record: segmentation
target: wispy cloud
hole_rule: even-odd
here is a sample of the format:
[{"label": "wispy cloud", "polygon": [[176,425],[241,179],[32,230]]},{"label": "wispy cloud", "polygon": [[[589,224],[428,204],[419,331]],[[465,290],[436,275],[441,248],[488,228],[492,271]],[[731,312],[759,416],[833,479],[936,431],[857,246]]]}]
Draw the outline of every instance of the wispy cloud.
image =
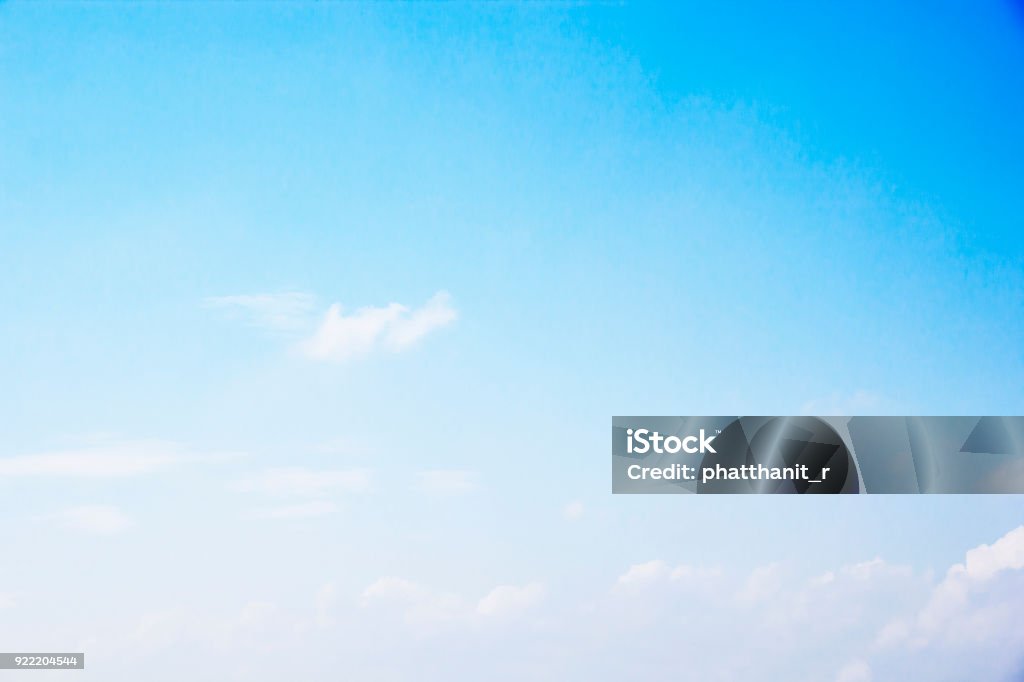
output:
[{"label": "wispy cloud", "polygon": [[407,579],[391,576],[386,576],[375,581],[363,591],[360,602],[363,607],[385,615],[392,613],[400,614],[405,624],[418,629],[433,630],[439,626],[466,622],[469,615],[469,608],[465,600],[455,594],[435,592]]},{"label": "wispy cloud", "polygon": [[298,467],[269,469],[243,477],[229,484],[234,491],[260,493],[283,497],[312,497],[321,496],[336,492],[365,492],[371,487],[370,472],[361,469],[341,470],[314,470]]},{"label": "wispy cloud", "polygon": [[276,331],[294,332],[304,330],[311,326],[316,298],[311,294],[298,292],[216,296],[203,299],[206,307],[223,310],[230,315],[242,318],[255,326]]},{"label": "wispy cloud", "polygon": [[678,582],[705,585],[711,580],[716,580],[721,574],[720,569],[708,567],[680,564],[673,567],[667,561],[656,559],[647,562],[631,565],[618,579],[612,591],[631,590],[646,586],[669,582]]},{"label": "wispy cloud", "polygon": [[563,516],[566,520],[573,521],[578,521],[584,516],[585,510],[584,504],[580,501],[573,501],[565,505],[563,509]]},{"label": "wispy cloud", "polygon": [[424,592],[418,585],[409,580],[393,576],[385,576],[378,579],[365,588],[362,593],[362,602],[364,606],[375,600],[390,600],[399,599],[403,600],[417,598]]},{"label": "wispy cloud", "polygon": [[422,492],[438,495],[457,495],[472,492],[478,489],[480,485],[478,473],[470,470],[432,470],[421,472],[417,475],[416,488]]},{"label": "wispy cloud", "polygon": [[[151,619],[147,629],[164,649],[175,641],[187,645],[197,632],[224,647],[289,642],[297,648],[309,643],[309,632],[320,631],[324,641],[343,642],[353,651],[374,650],[389,658],[355,662],[380,671],[394,663],[394,678],[408,678],[428,660],[450,677],[465,676],[466,663],[459,661],[459,671],[443,667],[460,652],[486,648],[498,638],[507,646],[530,652],[536,665],[550,669],[550,660],[569,663],[581,678],[619,678],[629,665],[606,646],[611,639],[631,649],[645,648],[645,664],[655,677],[669,677],[678,670],[680,651],[695,662],[687,674],[694,679],[785,679],[794,677],[849,682],[896,678],[912,669],[915,679],[957,679],[1016,680],[1019,676],[1019,634],[1024,626],[1024,530],[1015,530],[991,544],[971,549],[943,580],[879,558],[834,567],[815,576],[789,564],[768,564],[752,570],[727,571],[658,559],[626,567],[614,584],[555,585],[551,590],[545,582],[477,583],[478,592],[453,591],[403,577],[388,576],[356,585],[328,582],[302,600],[300,609],[276,608],[257,594],[225,627],[218,616],[189,618],[169,629],[163,616]],[[373,646],[398,635],[432,659],[399,660]],[[933,613],[932,630],[925,633],[916,617],[935,592],[954,607]],[[905,636],[882,648],[873,638],[895,616],[903,616]],[[515,670],[515,677],[529,680],[532,665]],[[566,632],[573,643],[572,658],[564,658]],[[474,662],[485,672],[494,659],[482,658]],[[738,637],[749,644],[740,651],[729,645]],[[951,580],[958,588],[948,594],[942,586]],[[742,590],[750,590],[750,600],[734,598]],[[169,630],[177,640],[163,641]],[[772,631],[770,641],[758,636]]]},{"label": "wispy cloud", "polygon": [[452,307],[449,294],[441,290],[420,307],[413,309],[399,303],[392,303],[382,307],[364,307],[346,315],[340,304],[334,304],[327,311],[313,336],[300,344],[299,348],[307,357],[317,360],[335,362],[343,362],[379,349],[397,352],[410,348],[428,334],[453,322],[457,317],[457,311]]},{"label": "wispy cloud", "polygon": [[407,624],[420,627],[433,627],[438,625],[495,623],[522,616],[536,607],[542,602],[546,594],[545,586],[538,582],[521,585],[498,585],[478,600],[474,601],[455,594],[434,591],[407,579],[391,576],[376,580],[362,592],[361,601],[362,607],[388,608],[397,609]]},{"label": "wispy cloud", "polygon": [[226,454],[201,454],[193,452],[174,442],[146,440],[125,441],[109,441],[78,448],[5,457],[0,457],[0,477],[60,476],[65,477],[110,478],[135,476],[155,473],[183,463],[222,457]]},{"label": "wispy cloud", "polygon": [[664,561],[659,559],[632,565],[617,579],[617,586],[622,587],[626,587],[653,582],[668,576],[670,572],[669,565]]},{"label": "wispy cloud", "polygon": [[859,659],[850,662],[839,671],[836,678],[836,682],[871,682],[872,678],[872,674],[870,666],[864,661]]},{"label": "wispy cloud", "polygon": [[475,611],[480,615],[488,617],[505,617],[520,614],[538,605],[545,596],[545,587],[539,583],[531,583],[523,586],[509,585],[504,585],[496,587],[479,601]]},{"label": "wispy cloud", "polygon": [[299,499],[285,504],[274,504],[251,510],[244,515],[248,519],[281,520],[311,519],[335,513],[339,509],[334,501],[325,498],[336,493],[359,493],[367,491],[371,488],[370,472],[361,469],[341,470],[314,470],[298,467],[268,469],[245,476],[229,483],[229,489],[244,493],[253,493],[274,498]]},{"label": "wispy cloud", "polygon": [[333,612],[334,607],[338,600],[338,589],[335,583],[330,582],[323,585],[314,597],[315,620],[318,627],[329,627],[335,623]]},{"label": "wispy cloud", "polygon": [[260,328],[293,334],[302,338],[295,347],[300,354],[313,360],[340,363],[377,351],[400,352],[415,346],[424,337],[456,320],[458,316],[447,291],[439,291],[417,309],[395,302],[382,306],[368,306],[346,313],[341,303],[334,303],[317,320],[316,299],[312,294],[297,292],[249,294],[207,297],[203,302],[205,307],[221,310]]},{"label": "wispy cloud", "polygon": [[249,517],[255,519],[299,519],[312,518],[331,514],[337,511],[337,505],[330,501],[316,501],[258,509],[250,513]]},{"label": "wispy cloud", "polygon": [[769,599],[779,593],[783,587],[783,567],[780,563],[774,562],[756,568],[752,571],[736,595],[737,600],[743,603],[751,603]]},{"label": "wispy cloud", "polygon": [[91,534],[104,535],[113,535],[129,529],[135,525],[118,507],[110,505],[86,505],[67,509],[45,517],[44,519],[53,521],[62,527]]}]

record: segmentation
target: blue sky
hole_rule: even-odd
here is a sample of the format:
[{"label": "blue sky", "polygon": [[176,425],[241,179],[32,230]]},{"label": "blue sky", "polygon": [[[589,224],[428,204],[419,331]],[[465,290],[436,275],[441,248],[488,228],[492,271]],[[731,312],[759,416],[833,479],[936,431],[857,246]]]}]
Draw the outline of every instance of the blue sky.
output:
[{"label": "blue sky", "polygon": [[[1013,3],[769,7],[662,5],[54,4],[0,3],[0,379],[0,510],[5,538],[26,550],[0,557],[0,635],[28,649],[88,649],[95,679],[134,679],[166,650],[196,652],[215,679],[276,679],[274,661],[322,646],[308,661],[310,679],[324,679],[340,657],[356,679],[458,678],[526,647],[519,674],[621,679],[623,660],[600,661],[605,637],[660,652],[674,617],[700,610],[705,636],[717,641],[767,622],[786,632],[757,593],[800,597],[828,584],[833,605],[871,605],[848,631],[837,615],[812,650],[780,643],[763,673],[823,679],[882,679],[930,661],[951,676],[982,655],[994,679],[1015,675],[1024,653],[994,636],[977,644],[945,627],[963,615],[1019,635],[1022,623],[992,609],[1020,584],[1020,502],[1011,496],[788,501],[610,496],[607,431],[611,414],[1020,414],[1024,408],[1024,208],[1019,197],[1024,173],[1024,12]],[[1001,539],[998,574],[972,569],[966,552]],[[402,663],[364,641],[375,629],[411,646]],[[711,598],[702,608],[666,587],[692,582]],[[654,655],[644,671],[653,679],[671,679],[673,660]],[[625,594],[633,566],[657,598]],[[879,631],[907,622],[900,646],[878,645]],[[260,672],[238,668],[213,653],[243,654]],[[950,613],[928,605],[966,593]],[[742,659],[721,679],[745,678]],[[955,633],[960,648],[930,649]],[[602,623],[634,623],[628,634]],[[694,672],[715,679],[706,660]]]}]

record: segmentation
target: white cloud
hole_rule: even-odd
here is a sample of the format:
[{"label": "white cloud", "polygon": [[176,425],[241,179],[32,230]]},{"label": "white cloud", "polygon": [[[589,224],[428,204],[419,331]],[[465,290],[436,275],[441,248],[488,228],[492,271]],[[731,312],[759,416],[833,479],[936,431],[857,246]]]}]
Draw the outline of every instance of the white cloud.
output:
[{"label": "white cloud", "polygon": [[[1024,570],[1024,526],[1020,526],[1004,535],[991,545],[983,544],[966,552],[965,561],[951,566],[943,579],[934,589],[927,603],[918,614],[912,626],[895,622],[879,633],[877,641],[880,646],[891,646],[902,643],[918,648],[925,646],[935,638],[960,639],[963,625],[980,616],[979,611],[989,595],[987,584],[995,581],[1003,573]],[[986,627],[994,627],[991,618],[1000,617],[997,609],[989,609],[985,615],[990,621]],[[1024,608],[1024,599],[1017,605]]]},{"label": "white cloud", "polygon": [[[726,571],[713,567],[656,560],[631,565],[617,580],[606,602],[596,602],[586,611],[595,628],[609,630],[620,646],[638,645],[651,655],[644,664],[667,676],[680,651],[662,657],[655,653],[661,645],[683,641],[686,652],[707,657],[707,664],[696,665],[687,675],[696,679],[835,679],[839,669],[852,653],[869,652],[871,638],[892,614],[904,612],[920,602],[927,589],[926,580],[905,568],[874,559],[832,569],[817,578],[802,573],[789,562],[765,564],[746,571]],[[727,643],[738,638],[751,644],[741,656],[729,649]],[[769,642],[760,638],[764,632],[773,632]],[[659,638],[656,632],[673,633]]]},{"label": "white cloud", "polygon": [[361,603],[364,608],[373,608],[374,611],[385,615],[389,612],[400,614],[405,624],[418,629],[433,630],[439,626],[467,622],[469,614],[466,602],[456,595],[430,591],[411,581],[402,578],[389,576],[380,578],[365,589],[362,594]]},{"label": "white cloud", "polygon": [[334,606],[338,600],[338,591],[335,583],[326,583],[316,594],[314,600],[315,619],[316,623],[319,627],[329,627],[335,623],[335,619],[333,613]]},{"label": "white cloud", "polygon": [[235,491],[260,493],[282,497],[314,497],[326,495],[333,492],[364,492],[370,488],[370,473],[362,469],[344,470],[311,470],[299,467],[287,468],[274,468],[246,476],[231,483],[229,487]]},{"label": "white cloud", "polygon": [[617,585],[624,587],[628,587],[650,583],[666,577],[670,574],[669,568],[666,562],[662,560],[653,560],[644,563],[631,565],[624,574],[618,577]]},{"label": "white cloud", "polygon": [[811,585],[817,587],[827,586],[833,584],[836,580],[836,572],[829,570],[811,580]]},{"label": "white cloud", "polygon": [[901,619],[897,619],[886,624],[879,632],[876,638],[875,642],[877,646],[884,648],[896,645],[907,641],[911,638],[912,632],[910,627],[906,621]]},{"label": "white cloud", "polygon": [[396,320],[386,332],[384,341],[386,346],[394,350],[403,350],[415,344],[422,338],[434,330],[444,327],[457,319],[457,313],[450,303],[450,296],[447,292],[441,291],[434,295],[421,307],[412,311],[409,315],[403,316]]},{"label": "white cloud", "polygon": [[706,581],[716,579],[720,577],[722,573],[720,569],[711,567],[697,566],[693,566],[681,564],[675,567],[670,574],[670,579],[675,582]]},{"label": "white cloud", "polygon": [[757,568],[750,573],[742,587],[737,594],[737,599],[744,603],[752,603],[767,599],[777,594],[783,587],[783,566],[778,563],[771,563]]},{"label": "white cloud", "polygon": [[264,627],[273,622],[274,618],[278,611],[277,606],[271,602],[261,601],[250,601],[243,606],[237,620],[239,626],[246,629],[256,629]]},{"label": "white cloud", "polygon": [[981,581],[988,580],[1004,570],[1018,570],[1024,568],[1024,526],[1020,526],[1005,535],[991,545],[983,544],[967,552],[964,563],[966,575],[971,579]]},{"label": "white cloud", "polygon": [[92,534],[111,535],[125,531],[136,525],[116,507],[111,505],[86,505],[67,509],[44,518],[54,521],[63,527]]},{"label": "white cloud", "polygon": [[416,488],[424,493],[439,495],[455,495],[473,492],[479,488],[479,476],[475,471],[461,470],[432,470],[421,472],[417,475]]},{"label": "white cloud", "polygon": [[328,310],[317,332],[300,346],[307,356],[318,360],[345,361],[355,356],[368,353],[374,349],[387,329],[409,310],[396,302],[382,308],[368,307],[359,309],[350,315],[343,315],[340,304],[333,304]]},{"label": "white cloud", "polygon": [[585,511],[584,504],[580,501],[572,501],[563,507],[563,516],[566,520],[573,521],[579,521],[583,516]]},{"label": "white cloud", "polygon": [[15,604],[15,600],[13,594],[7,593],[0,593],[0,608],[12,608]]},{"label": "white cloud", "polygon": [[128,477],[158,472],[182,463],[215,458],[223,456],[209,454],[201,455],[187,451],[178,444],[159,441],[115,441],[95,444],[80,448],[7,457],[0,457],[0,477],[52,476],[102,478]]},{"label": "white cloud", "polygon": [[538,605],[543,598],[545,593],[544,586],[538,582],[522,586],[505,585],[496,587],[478,602],[476,610],[478,614],[490,617],[502,617],[520,614]]},{"label": "white cloud", "polygon": [[[395,679],[414,676],[414,669],[429,668],[437,679],[459,677],[468,667],[485,671],[498,651],[517,650],[519,667],[500,678],[535,679],[537,671],[552,671],[571,679],[623,679],[636,665],[635,659],[622,659],[621,650],[642,651],[646,676],[656,679],[678,677],[680,656],[692,662],[684,676],[695,679],[818,679],[853,682],[910,677],[914,679],[1017,679],[1020,633],[1024,631],[1024,587],[1019,579],[1015,532],[969,552],[970,560],[951,574],[971,584],[966,605],[954,615],[964,619],[953,633],[962,636],[919,648],[900,647],[882,652],[871,645],[877,633],[885,629],[899,643],[920,631],[914,618],[928,599],[933,581],[930,573],[919,574],[879,558],[832,568],[815,578],[790,563],[771,564],[752,571],[722,572],[658,559],[626,567],[611,593],[585,578],[553,600],[542,582],[503,584],[471,594],[454,594],[400,577],[386,576],[359,590],[332,583],[315,587],[293,607],[288,606],[294,590],[258,595],[241,612],[232,605],[229,628],[221,625],[222,616],[189,618],[174,632],[183,646],[201,646],[208,640],[254,656],[262,648],[272,648],[274,658],[291,647],[334,644],[358,671],[386,672]],[[735,600],[736,592],[749,588],[757,595],[765,585],[781,599]],[[401,662],[393,662],[391,644],[397,636],[408,646]],[[458,570],[445,579],[462,584],[467,573]],[[739,652],[732,644],[739,639],[747,643]],[[714,582],[696,580],[713,575]]]},{"label": "white cloud", "polygon": [[839,671],[836,678],[836,682],[871,682],[872,678],[872,674],[870,666],[864,660],[856,660],[850,662]]},{"label": "white cloud", "polygon": [[429,333],[453,322],[457,317],[457,313],[450,303],[450,295],[441,290],[419,308],[412,309],[395,302],[383,307],[364,307],[345,315],[340,304],[334,304],[329,308],[313,336],[300,344],[299,348],[306,356],[316,360],[343,362],[381,348],[395,352],[410,348]]},{"label": "white cloud", "polygon": [[419,586],[407,579],[391,576],[381,577],[363,590],[362,597],[364,605],[375,600],[403,600],[414,599],[420,596],[423,592]]},{"label": "white cloud", "polygon": [[910,566],[892,564],[877,557],[871,560],[842,567],[841,572],[855,580],[866,581],[885,576],[909,577],[913,574]]},{"label": "white cloud", "polygon": [[311,323],[315,297],[310,294],[298,292],[240,295],[209,297],[203,301],[207,307],[226,310],[230,313],[244,316],[248,321],[256,326],[277,331],[297,331],[308,327]]},{"label": "white cloud", "polygon": [[474,602],[458,595],[428,589],[405,578],[386,576],[375,581],[362,591],[360,605],[365,609],[372,609],[377,616],[399,615],[406,625],[435,632],[438,626],[460,626],[465,627],[486,622],[502,622],[522,615],[538,606],[544,599],[546,592],[544,585],[536,582],[523,585],[498,585]]},{"label": "white cloud", "polygon": [[964,561],[951,566],[940,581],[931,587],[915,608],[899,611],[890,609],[890,617],[876,630],[872,650],[884,654],[881,661],[898,658],[919,667],[922,679],[933,679],[936,673],[929,673],[927,666],[951,679],[1015,679],[1019,671],[1021,634],[1024,630],[1024,525],[1009,532],[991,544],[983,544],[966,552]]},{"label": "white cloud", "polygon": [[337,506],[333,502],[320,500],[290,505],[286,505],[256,510],[250,514],[250,518],[259,519],[289,519],[312,518],[331,514],[337,512]]},{"label": "white cloud", "polygon": [[181,605],[167,608],[148,611],[142,615],[130,634],[128,638],[134,650],[141,646],[147,648],[160,648],[168,646],[176,642],[192,624],[188,622],[188,613]]},{"label": "white cloud", "polygon": [[658,559],[643,563],[633,564],[618,578],[615,586],[615,590],[631,590],[658,583],[673,583],[683,586],[704,586],[721,576],[721,571],[716,568],[680,564],[673,567],[663,560]]}]

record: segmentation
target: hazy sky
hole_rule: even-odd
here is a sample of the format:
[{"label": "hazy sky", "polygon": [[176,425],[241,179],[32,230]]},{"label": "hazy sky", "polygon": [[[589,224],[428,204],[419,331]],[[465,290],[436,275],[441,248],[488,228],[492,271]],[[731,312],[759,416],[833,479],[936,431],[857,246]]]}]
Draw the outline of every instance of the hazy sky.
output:
[{"label": "hazy sky", "polygon": [[609,427],[612,414],[1022,414],[1024,401],[1024,10],[1019,3],[861,3],[854,6],[637,5],[83,4],[0,2],[0,529],[0,650],[87,651],[87,671],[51,675],[92,680],[680,680],[1024,680],[1024,509],[1018,496],[781,499],[611,496]]}]

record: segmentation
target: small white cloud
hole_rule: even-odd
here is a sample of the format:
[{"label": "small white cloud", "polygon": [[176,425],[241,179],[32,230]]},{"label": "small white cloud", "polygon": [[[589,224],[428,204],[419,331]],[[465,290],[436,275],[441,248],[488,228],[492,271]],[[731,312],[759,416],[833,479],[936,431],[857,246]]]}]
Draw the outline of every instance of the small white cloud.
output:
[{"label": "small white cloud", "polygon": [[260,493],[282,497],[314,497],[321,496],[334,492],[364,492],[370,488],[370,473],[361,469],[346,470],[327,470],[319,471],[296,467],[270,469],[244,477],[231,483],[229,487],[235,491]]},{"label": "small white cloud", "polygon": [[632,565],[617,580],[616,589],[632,589],[656,583],[672,582],[678,586],[695,585],[704,585],[711,581],[718,579],[721,575],[721,570],[714,568],[682,564],[672,567],[666,562],[660,559]]},{"label": "small white cloud", "polygon": [[653,560],[644,563],[631,565],[624,574],[618,578],[617,585],[624,587],[630,587],[650,583],[664,578],[670,575],[670,571],[666,562],[662,560]]},{"label": "small white cloud", "polygon": [[504,617],[520,614],[536,606],[543,599],[545,592],[544,586],[538,582],[522,586],[505,585],[496,587],[478,602],[476,610],[479,615],[490,617]]},{"label": "small white cloud", "polygon": [[239,614],[237,619],[238,625],[244,629],[261,629],[267,626],[273,622],[278,610],[275,604],[263,601],[251,601],[244,605]]},{"label": "small white cloud", "polygon": [[383,307],[364,307],[346,315],[339,303],[330,306],[314,335],[300,344],[299,348],[307,357],[321,361],[343,362],[381,348],[396,352],[410,348],[429,333],[453,322],[457,317],[457,313],[450,303],[450,295],[441,290],[418,309],[411,309],[395,302]]},{"label": "small white cloud", "polygon": [[500,620],[521,615],[537,606],[544,598],[546,591],[542,583],[531,583],[524,585],[501,585],[494,588],[474,603],[455,595],[431,590],[404,578],[388,576],[376,580],[361,593],[361,605],[382,614],[399,613],[407,625],[432,628],[443,624],[468,626],[477,619]]},{"label": "small white cloud", "polygon": [[13,594],[7,593],[0,593],[0,608],[12,608],[15,604],[15,600]]},{"label": "small white cloud", "polygon": [[563,509],[563,516],[566,520],[575,521],[582,519],[585,510],[584,505],[581,501],[574,501],[565,505]]},{"label": "small white cloud", "polygon": [[815,587],[821,587],[833,584],[836,580],[836,573],[830,570],[816,577],[811,579],[810,584]]},{"label": "small white cloud", "polygon": [[421,472],[417,475],[416,488],[424,493],[439,495],[456,495],[469,493],[479,489],[479,476],[475,471],[461,470],[433,470]]},{"label": "small white cloud", "polygon": [[753,603],[772,597],[782,589],[783,577],[781,563],[771,563],[754,569],[750,574],[742,587],[737,594],[738,601],[745,603]]},{"label": "small white cloud", "polygon": [[8,457],[0,457],[0,477],[58,476],[63,477],[107,478],[128,477],[154,473],[185,462],[214,458],[221,455],[199,455],[188,451],[174,443],[158,441],[112,441],[87,446],[81,448]]},{"label": "small white cloud", "polygon": [[430,591],[406,579],[395,577],[383,577],[374,582],[363,591],[360,604],[365,608],[371,608],[376,612],[385,614],[390,611],[399,613],[406,624],[419,629],[432,630],[439,626],[457,623],[465,623],[469,614],[467,604],[458,596]]},{"label": "small white cloud", "polygon": [[338,591],[335,583],[326,583],[317,593],[314,600],[314,606],[316,622],[319,627],[328,627],[334,624],[335,620],[333,614],[333,610],[335,605],[338,600]]},{"label": "small white cloud", "polygon": [[839,671],[836,678],[836,682],[871,682],[872,678],[872,672],[870,667],[864,660],[856,660],[850,662]]},{"label": "small white cloud", "polygon": [[722,573],[720,569],[711,567],[683,565],[679,565],[674,568],[669,576],[672,581],[677,582],[688,582],[701,581],[702,584],[706,581],[717,579],[721,577]]},{"label": "small white cloud", "polygon": [[416,584],[406,579],[392,576],[381,577],[363,590],[362,597],[364,605],[375,600],[407,600],[416,598],[423,594],[423,590]]},{"label": "small white cloud", "polygon": [[344,456],[367,455],[374,453],[374,448],[370,447],[364,442],[352,438],[347,436],[339,436],[321,442],[311,447],[316,453],[335,456]]},{"label": "small white cloud", "polygon": [[403,350],[410,347],[431,332],[447,325],[456,320],[457,313],[450,303],[450,295],[442,290],[429,299],[421,308],[413,310],[410,314],[399,317],[386,331],[384,341],[386,346],[393,350]]},{"label": "small white cloud", "polygon": [[395,303],[382,308],[368,307],[357,310],[350,315],[343,315],[340,304],[334,304],[328,310],[317,332],[300,346],[307,356],[314,359],[341,362],[356,356],[366,354],[373,350],[387,329],[409,311],[406,307]]},{"label": "small white cloud", "polygon": [[181,605],[147,612],[142,615],[128,639],[133,648],[143,647],[148,650],[170,646],[177,642],[189,628],[189,612]]},{"label": "small white cloud", "polygon": [[244,317],[253,325],[276,331],[297,331],[310,327],[315,299],[311,294],[298,292],[240,295],[209,297],[203,300],[206,307],[224,310],[232,314]]},{"label": "small white cloud", "polygon": [[312,501],[293,505],[286,505],[256,510],[250,514],[250,518],[259,519],[291,519],[312,518],[331,514],[337,512],[337,506],[331,501]]},{"label": "small white cloud", "polygon": [[859,581],[866,581],[882,577],[910,577],[913,573],[911,566],[891,564],[878,557],[874,559],[856,564],[845,566],[840,570],[843,574]]},{"label": "small white cloud", "polygon": [[911,629],[905,620],[895,620],[886,624],[879,632],[875,641],[875,645],[882,648],[893,646],[901,644],[909,639],[911,635]]},{"label": "small white cloud", "polygon": [[108,535],[120,533],[134,526],[133,522],[116,507],[109,505],[87,505],[67,509],[44,518],[54,521],[65,528],[93,534]]}]

